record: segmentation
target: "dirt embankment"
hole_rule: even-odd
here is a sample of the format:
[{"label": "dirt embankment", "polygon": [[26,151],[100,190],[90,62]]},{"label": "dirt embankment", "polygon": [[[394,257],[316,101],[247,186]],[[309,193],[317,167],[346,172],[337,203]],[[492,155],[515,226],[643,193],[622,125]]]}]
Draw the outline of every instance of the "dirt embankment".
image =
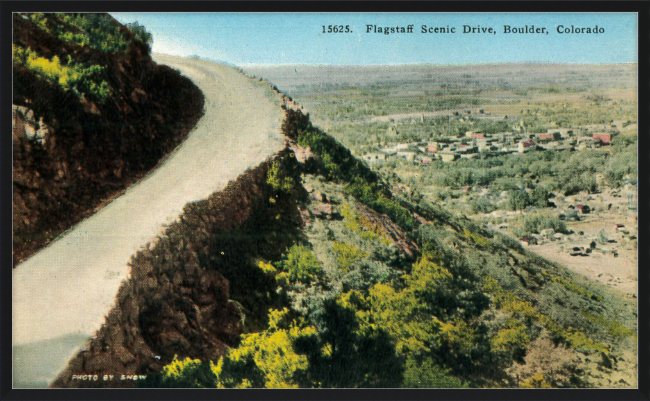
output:
[{"label": "dirt embankment", "polygon": [[[52,384],[51,387],[132,387],[137,383],[132,380],[118,380],[123,375],[147,375],[160,370],[176,356],[215,360],[230,346],[237,346],[241,332],[263,325],[268,306],[282,302],[275,292],[275,281],[258,270],[255,262],[260,259],[270,260],[279,258],[282,251],[299,237],[301,221],[295,198],[304,194],[278,194],[267,182],[267,172],[273,162],[285,163],[283,170],[299,178],[295,160],[284,151],[277,156],[246,172],[221,191],[204,200],[187,204],[179,221],[172,223],[161,238],[154,245],[138,252],[131,261],[131,277],[120,286],[115,307],[109,313],[104,325]],[[112,381],[77,380],[74,375],[115,375]]]},{"label": "dirt embankment", "polygon": [[[274,163],[284,175],[298,184],[306,168],[304,161],[297,157],[294,145],[240,176],[222,191],[212,194],[208,199],[187,204],[178,222],[172,223],[158,241],[137,253],[131,261],[131,275],[120,287],[115,307],[109,313],[104,324],[52,383],[51,387],[135,387],[141,378],[159,371],[176,357],[216,361],[230,347],[237,347],[242,332],[256,332],[266,327],[268,309],[285,307],[288,302],[285,293],[278,294],[275,279],[263,273],[256,265],[259,260],[279,260],[283,252],[294,243],[305,239],[303,228],[313,220],[313,216],[303,216],[308,202],[317,210],[322,203],[311,199],[306,188],[299,184],[290,192],[275,189],[269,182],[269,170]],[[363,217],[386,233],[399,248],[408,253],[417,252],[417,246],[404,236],[404,231],[382,215],[360,205]],[[138,380],[121,380],[122,375],[138,376]],[[99,377],[97,381],[79,379],[85,375]],[[113,380],[103,381],[104,375],[114,375]]]},{"label": "dirt embankment", "polygon": [[[14,266],[42,247],[62,232],[92,213],[102,201],[113,197],[152,168],[183,140],[202,115],[205,100],[198,87],[172,68],[154,63],[144,43],[133,40],[127,53],[109,53],[57,39],[19,15],[13,15],[13,40],[15,45],[33,50],[41,57],[50,59],[56,56],[61,60],[71,59],[80,65],[98,65],[104,67],[104,76],[111,90],[110,96],[102,102],[79,96],[44,78],[18,63],[13,66],[13,103],[21,112],[14,116],[13,173]],[[35,136],[25,135],[25,124],[41,131]],[[119,26],[123,31],[132,36],[125,27]]]},{"label": "dirt embankment", "polygon": [[[113,307],[120,285],[130,272],[129,261],[132,255],[163,232],[168,224],[177,219],[188,202],[205,199],[250,168],[254,167],[282,149],[283,142],[280,130],[282,111],[278,97],[268,86],[246,77],[233,68],[205,61],[156,55],[156,60],[178,68],[198,86],[205,95],[205,113],[186,140],[150,174],[92,216],[78,224],[63,236],[22,263],[12,273],[13,345],[15,360],[14,383],[16,387],[41,387],[49,385],[75,353],[102,325],[105,317]],[[44,351],[49,357],[43,359]]]}]

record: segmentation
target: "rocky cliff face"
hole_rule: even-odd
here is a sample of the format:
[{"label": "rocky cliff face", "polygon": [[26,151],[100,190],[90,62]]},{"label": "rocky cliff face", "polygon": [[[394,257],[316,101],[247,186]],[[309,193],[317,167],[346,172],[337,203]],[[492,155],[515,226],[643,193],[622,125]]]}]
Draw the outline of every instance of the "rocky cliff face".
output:
[{"label": "rocky cliff face", "polygon": [[[255,168],[247,171],[221,191],[215,193],[205,200],[187,204],[179,220],[171,225],[160,239],[135,255],[131,262],[131,274],[118,291],[116,304],[107,317],[103,326],[53,383],[50,387],[135,387],[143,377],[151,377],[175,359],[217,360],[239,344],[241,333],[257,332],[266,327],[269,308],[278,308],[298,302],[294,294],[279,291],[276,280],[259,269],[259,260],[278,260],[292,243],[310,238],[316,248],[331,245],[332,241],[316,244],[313,227],[329,222],[338,234],[343,226],[341,212],[345,201],[354,202],[336,185],[321,185],[315,177],[304,172],[311,152],[289,141],[288,148]],[[405,232],[386,216],[355,202],[356,218],[384,239],[382,246],[410,260],[419,252],[418,246],[406,236]],[[281,181],[289,179],[295,184],[292,190],[280,189],[272,184],[273,171],[280,171]],[[100,379],[105,375],[115,375],[114,379],[107,382]],[[84,377],[99,377],[99,381],[78,379]],[[121,380],[121,375],[138,378]]]},{"label": "rocky cliff face", "polygon": [[[67,31],[80,35],[78,28],[68,25],[55,14],[45,14],[42,26],[17,13],[14,17],[14,48],[20,50],[14,53],[13,104],[14,197],[14,265],[19,262],[84,217],[152,168],[184,138],[203,113],[203,95],[191,81],[168,67],[155,64],[150,57],[147,45],[137,40],[130,31],[108,16],[103,17],[104,24],[123,36],[128,43],[123,51],[112,51],[64,40]],[[90,71],[101,78],[105,91],[102,97],[76,92],[65,85],[65,80],[76,79]],[[20,61],[16,54],[31,55],[31,62]],[[75,68],[81,71],[58,76]]]},{"label": "rocky cliff face", "polygon": [[[228,348],[238,346],[242,332],[256,329],[256,325],[264,325],[268,307],[282,301],[276,292],[274,280],[261,272],[254,261],[261,259],[278,258],[283,249],[297,237],[301,223],[294,196],[279,197],[267,182],[267,175],[272,159],[241,175],[236,181],[230,182],[224,190],[213,194],[208,199],[187,204],[179,221],[172,224],[158,241],[135,255],[131,262],[131,276],[120,288],[115,306],[108,315],[103,326],[53,383],[50,387],[134,387],[138,381],[116,379],[109,382],[78,380],[79,376],[127,375],[144,377],[160,370],[176,356],[182,358],[218,359]],[[274,159],[290,160],[285,151]]]}]

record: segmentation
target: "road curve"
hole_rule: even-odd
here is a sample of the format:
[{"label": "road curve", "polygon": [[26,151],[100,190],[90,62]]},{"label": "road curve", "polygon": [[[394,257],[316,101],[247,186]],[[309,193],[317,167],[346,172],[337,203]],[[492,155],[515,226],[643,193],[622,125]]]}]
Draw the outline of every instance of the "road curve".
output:
[{"label": "road curve", "polygon": [[94,215],[80,223],[60,238],[13,269],[12,315],[13,388],[46,388],[72,357],[100,327],[113,304],[120,284],[130,273],[129,260],[134,253],[163,232],[165,225],[176,219],[187,202],[203,199],[222,188],[248,168],[257,165],[284,146],[280,128],[283,114],[279,97],[268,85],[243,75],[237,69],[204,60],[154,55],[155,61],[178,69],[201,89],[205,97],[205,113],[187,139],[154,171]]}]

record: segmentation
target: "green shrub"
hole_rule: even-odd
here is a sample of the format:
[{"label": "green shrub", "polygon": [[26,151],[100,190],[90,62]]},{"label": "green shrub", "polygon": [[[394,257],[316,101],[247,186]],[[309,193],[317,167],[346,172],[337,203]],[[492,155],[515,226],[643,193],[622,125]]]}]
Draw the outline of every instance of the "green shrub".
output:
[{"label": "green shrub", "polygon": [[349,204],[343,204],[341,208],[341,215],[345,218],[344,226],[348,228],[352,231],[360,235],[364,240],[369,241],[378,240],[384,244],[387,245],[391,244],[392,242],[386,233],[381,228],[378,224],[373,223],[368,219],[364,217],[360,217],[358,213],[352,210]]},{"label": "green shrub", "polygon": [[543,208],[547,207],[550,194],[546,188],[541,186],[537,186],[532,190],[531,197],[531,203],[538,207]]},{"label": "green shrub", "polygon": [[145,27],[141,25],[136,21],[132,23],[128,23],[125,25],[134,35],[135,39],[140,41],[148,45],[149,52],[151,48],[153,41],[153,35],[147,31]]},{"label": "green shrub", "polygon": [[416,221],[408,210],[389,197],[375,184],[370,184],[359,178],[355,178],[346,186],[345,191],[353,196],[358,200],[380,213],[385,214],[401,227],[407,230],[411,230],[416,227]]},{"label": "green shrub", "polygon": [[543,374],[539,373],[527,380],[519,382],[519,388],[553,388],[545,379]]},{"label": "green shrub", "polygon": [[266,182],[272,187],[274,191],[278,192],[287,193],[291,193],[294,189],[296,185],[295,181],[292,177],[287,175],[284,169],[283,169],[280,161],[276,160],[271,165],[267,173],[267,178]]},{"label": "green shrub", "polygon": [[528,215],[524,216],[519,222],[520,230],[519,234],[523,235],[533,233],[538,233],[545,229],[552,229],[557,233],[569,234],[569,231],[565,223],[556,216],[550,213],[539,213],[541,214]]},{"label": "green shrub", "polygon": [[593,323],[597,324],[605,328],[609,334],[611,336],[615,338],[625,338],[631,336],[635,334],[633,330],[628,328],[621,324],[615,319],[608,320],[602,316],[598,315],[595,315],[585,311],[582,312],[586,319]]},{"label": "green shrub", "polygon": [[[104,52],[115,53],[126,53],[131,45],[131,39],[128,34],[121,29],[119,24],[110,15],[102,13],[23,13],[28,19],[41,29],[56,38],[80,46],[87,46]],[[148,45],[150,51],[153,36],[141,25],[136,22],[132,24],[127,24],[127,28],[134,34],[134,38]]]},{"label": "green shrub", "polygon": [[368,254],[362,251],[353,245],[338,241],[333,243],[333,249],[336,255],[337,263],[341,269],[346,272],[350,270],[350,268],[364,258],[368,256]]},{"label": "green shrub", "polygon": [[492,246],[493,244],[491,240],[479,234],[475,233],[472,232],[466,229],[463,230],[463,235],[464,237],[472,240],[478,247],[482,249],[485,248]]},{"label": "green shrub", "polygon": [[527,318],[531,318],[537,320],[539,317],[533,306],[530,302],[519,300],[516,295],[508,291],[504,290],[494,278],[487,276],[484,280],[483,290],[494,296],[494,302],[496,307],[510,312],[514,315],[519,315]]},{"label": "green shrub", "polygon": [[490,339],[490,343],[494,349],[502,351],[510,351],[514,352],[526,349],[530,341],[530,336],[527,334],[525,325],[517,319],[509,319],[506,323],[506,327],[498,332],[496,336]]},{"label": "green shrub", "polygon": [[523,210],[531,204],[530,196],[526,191],[522,190],[515,190],[509,192],[508,197],[508,205],[509,209],[515,211],[519,210]]},{"label": "green shrub", "polygon": [[282,281],[286,279],[289,283],[294,284],[299,282],[308,285],[312,283],[321,281],[323,275],[322,264],[313,254],[309,248],[303,245],[293,245],[282,259],[274,264],[281,273],[277,276],[278,280]]},{"label": "green shrub", "polygon": [[551,280],[562,285],[566,289],[580,295],[593,299],[597,301],[602,301],[603,299],[602,297],[597,295],[593,295],[572,281],[561,278],[562,277],[552,276]]},{"label": "green shrub", "polygon": [[[471,211],[475,214],[482,213],[490,213],[497,209],[497,207],[485,198],[481,196],[478,200],[470,202]],[[444,198],[440,199],[444,201]],[[443,194],[438,194],[441,195]]]},{"label": "green shrub", "polygon": [[420,363],[415,359],[411,357],[407,359],[405,367],[404,380],[402,387],[407,388],[467,388],[468,384],[461,379],[452,375],[450,369],[445,369],[439,365],[435,365],[432,360],[427,359]]}]

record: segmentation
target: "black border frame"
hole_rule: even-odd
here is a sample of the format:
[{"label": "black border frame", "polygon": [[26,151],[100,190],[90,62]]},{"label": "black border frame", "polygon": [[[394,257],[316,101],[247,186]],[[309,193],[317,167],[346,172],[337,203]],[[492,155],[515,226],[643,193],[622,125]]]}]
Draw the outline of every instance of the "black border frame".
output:
[{"label": "black border frame", "polygon": [[638,209],[639,239],[647,245],[650,234],[650,216],[647,212],[649,196],[649,180],[643,174],[648,171],[648,161],[644,156],[648,155],[650,140],[649,120],[650,56],[648,52],[650,40],[650,1],[493,1],[406,1],[402,2],[376,1],[185,1],[139,1],[4,1],[0,3],[0,74],[1,78],[0,115],[0,181],[2,190],[0,196],[0,286],[0,373],[0,400],[30,400],[41,399],[64,400],[92,399],[101,400],[122,399],[197,400],[220,399],[268,399],[289,400],[302,399],[325,400],[329,399],[346,400],[368,399],[377,400],[399,399],[408,400],[453,399],[512,400],[518,399],[537,400],[650,400],[650,368],[649,307],[650,255],[644,246],[639,246],[638,299],[638,389],[559,389],[537,390],[513,389],[474,389],[460,390],[438,389],[384,389],[210,390],[159,389],[12,389],[11,328],[12,200],[12,148],[9,134],[11,117],[9,106],[12,101],[12,66],[9,51],[12,40],[12,13],[33,11],[58,12],[321,12],[638,12],[638,125],[640,134],[638,141],[639,159],[638,204],[643,206]]}]

